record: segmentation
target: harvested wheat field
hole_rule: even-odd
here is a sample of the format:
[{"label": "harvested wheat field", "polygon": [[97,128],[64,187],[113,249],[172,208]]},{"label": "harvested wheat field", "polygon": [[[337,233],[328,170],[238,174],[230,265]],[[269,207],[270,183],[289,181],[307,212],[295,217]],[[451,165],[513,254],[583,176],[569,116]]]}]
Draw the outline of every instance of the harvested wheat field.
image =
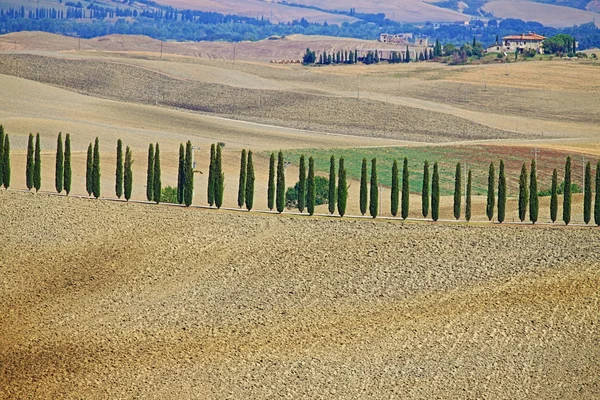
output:
[{"label": "harvested wheat field", "polygon": [[0,397],[4,399],[111,398],[343,398],[597,398],[600,394],[600,329],[599,325],[600,231],[596,229],[457,226],[231,214],[226,212],[119,203],[1,191],[0,195],[3,253],[0,263]]}]

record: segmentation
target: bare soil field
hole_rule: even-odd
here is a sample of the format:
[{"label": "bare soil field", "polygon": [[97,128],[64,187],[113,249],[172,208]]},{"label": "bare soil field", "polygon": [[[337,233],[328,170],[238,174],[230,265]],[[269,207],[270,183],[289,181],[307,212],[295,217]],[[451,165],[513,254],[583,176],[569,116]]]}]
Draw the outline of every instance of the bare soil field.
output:
[{"label": "bare soil field", "polygon": [[600,396],[599,251],[600,229],[457,226],[266,216],[88,200],[0,191],[3,255],[0,259],[0,398],[6,399],[107,398],[393,398],[596,398]]},{"label": "bare soil field", "polygon": [[567,27],[592,22],[596,17],[596,24],[598,24],[599,13],[567,7],[540,3],[532,1],[522,0],[494,0],[481,7],[487,12],[493,13],[495,17],[504,18],[515,18],[527,21],[537,21],[547,26],[562,27]]}]

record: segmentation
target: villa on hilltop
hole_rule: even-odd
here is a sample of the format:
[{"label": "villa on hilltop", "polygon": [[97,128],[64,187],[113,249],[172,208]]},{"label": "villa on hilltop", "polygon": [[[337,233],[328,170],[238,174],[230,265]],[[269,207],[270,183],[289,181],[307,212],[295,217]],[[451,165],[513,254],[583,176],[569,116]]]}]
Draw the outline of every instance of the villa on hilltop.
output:
[{"label": "villa on hilltop", "polygon": [[513,53],[516,51],[520,53],[533,49],[539,54],[543,54],[543,42],[546,37],[531,32],[527,34],[515,35],[506,36],[502,38],[502,42],[490,46],[485,50],[489,53]]}]

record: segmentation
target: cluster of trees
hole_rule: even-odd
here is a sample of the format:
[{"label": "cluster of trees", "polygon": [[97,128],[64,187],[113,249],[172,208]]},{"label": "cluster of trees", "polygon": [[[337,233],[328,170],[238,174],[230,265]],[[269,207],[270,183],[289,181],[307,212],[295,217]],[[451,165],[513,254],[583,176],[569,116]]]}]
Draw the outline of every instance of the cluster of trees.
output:
[{"label": "cluster of trees", "polygon": [[303,64],[310,64],[317,63],[321,65],[340,64],[356,64],[358,60],[358,50],[339,50],[333,53],[328,54],[325,50],[320,54],[317,61],[316,53],[308,48],[303,58]]},{"label": "cluster of trees", "polygon": [[574,56],[577,52],[577,43],[574,37],[570,35],[566,34],[559,34],[548,38],[544,40],[543,44],[544,48],[544,52],[548,54],[566,54],[570,56]]}]

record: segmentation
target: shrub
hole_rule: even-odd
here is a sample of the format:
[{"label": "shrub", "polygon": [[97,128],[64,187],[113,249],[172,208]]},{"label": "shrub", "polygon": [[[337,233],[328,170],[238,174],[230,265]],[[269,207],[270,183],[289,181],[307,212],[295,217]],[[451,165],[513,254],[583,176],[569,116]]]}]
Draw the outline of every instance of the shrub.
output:
[{"label": "shrub", "polygon": [[178,199],[177,188],[176,188],[169,186],[165,187],[161,189],[161,194],[160,196],[161,202],[166,203],[179,204]]},{"label": "shrub", "polygon": [[[315,197],[314,206],[320,206],[318,205],[328,204],[329,190],[329,181],[327,178],[320,176],[314,176],[314,193]],[[292,187],[288,187],[286,191],[286,208],[291,209],[298,207],[300,187],[300,183],[299,181]],[[305,204],[308,204],[308,194],[305,190]]]}]

